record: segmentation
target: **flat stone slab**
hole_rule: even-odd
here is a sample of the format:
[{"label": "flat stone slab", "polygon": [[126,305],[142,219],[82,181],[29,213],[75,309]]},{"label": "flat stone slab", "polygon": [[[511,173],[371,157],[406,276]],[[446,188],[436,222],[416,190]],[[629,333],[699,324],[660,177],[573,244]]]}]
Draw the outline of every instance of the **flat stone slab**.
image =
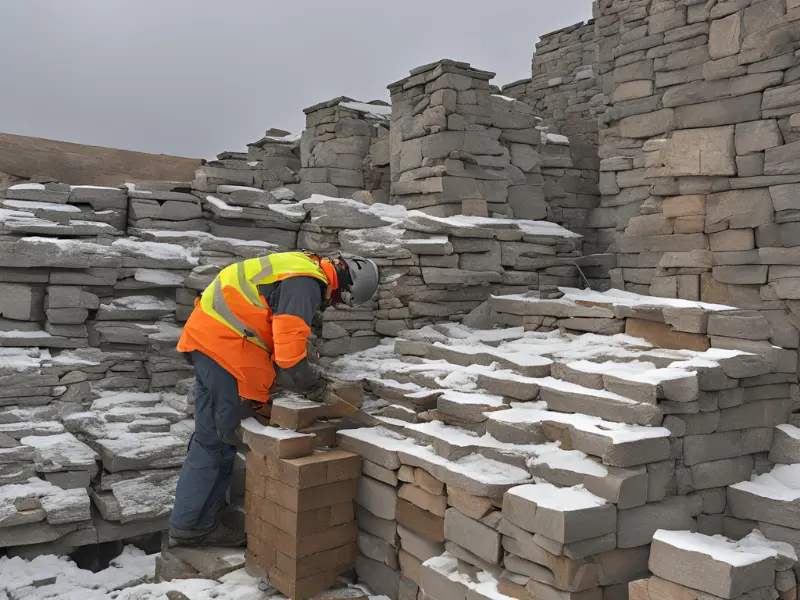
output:
[{"label": "flat stone slab", "polygon": [[186,444],[181,440],[169,434],[130,433],[114,439],[98,439],[95,443],[106,470],[113,473],[118,471],[167,468],[182,466],[186,451]]},{"label": "flat stone slab", "polygon": [[551,411],[545,402],[510,404],[510,409],[491,413],[487,421],[487,431],[499,439],[511,441],[522,443],[517,437],[520,431],[542,432],[545,437],[551,437],[543,426],[549,423],[559,427],[559,434],[551,438],[560,442],[565,450],[574,449],[602,459],[605,465],[620,467],[628,467],[665,460],[670,457],[669,438],[671,434],[668,429],[660,427],[648,427],[610,421],[594,416]]},{"label": "flat stone slab", "polygon": [[[657,576],[672,581],[678,580],[683,585],[709,593],[722,598],[731,599],[756,589],[774,585],[777,550],[773,546],[757,544],[755,538],[746,538],[737,543],[720,536],[711,537],[699,533],[659,530],[654,534],[648,568]],[[789,551],[794,554],[790,546]]]},{"label": "flat stone slab", "polygon": [[748,481],[734,484],[728,487],[728,508],[735,518],[764,522],[797,529],[800,522],[800,464],[776,465],[770,472],[754,476]]},{"label": "flat stone slab", "polygon": [[558,488],[550,484],[531,484],[512,488],[504,495],[503,506],[503,517],[515,525],[529,532],[540,534],[561,543],[568,543],[602,536],[615,531],[617,520],[616,508],[605,500],[587,491],[581,487],[565,488]]},{"label": "flat stone slab", "polygon": [[83,470],[96,472],[99,457],[97,453],[70,433],[64,433],[51,436],[31,436],[25,437],[20,440],[23,445],[34,448],[36,469],[40,472],[55,472],[67,470]]},{"label": "flat stone slab", "polygon": [[641,403],[617,394],[603,390],[595,390],[548,377],[541,380],[540,385],[540,399],[546,402],[548,409],[560,412],[577,413],[598,417],[610,421],[643,425],[660,425],[663,418],[661,410],[656,406],[652,404]]}]

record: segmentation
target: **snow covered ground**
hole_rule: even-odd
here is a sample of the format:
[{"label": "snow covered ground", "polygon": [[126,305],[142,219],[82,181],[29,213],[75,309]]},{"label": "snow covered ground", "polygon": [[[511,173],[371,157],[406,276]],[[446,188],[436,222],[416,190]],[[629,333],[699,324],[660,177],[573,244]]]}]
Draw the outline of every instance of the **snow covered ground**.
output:
[{"label": "snow covered ground", "polygon": [[[243,569],[224,575],[219,581],[204,579],[177,580],[170,582],[154,583],[156,555],[148,555],[133,546],[127,546],[121,555],[113,560],[109,568],[96,573],[82,569],[67,558],[45,555],[30,561],[19,558],[0,558],[0,600],[89,600],[102,599],[125,600],[175,600],[169,592],[173,591],[182,593],[191,600],[262,600],[269,596],[258,588],[259,580],[246,574]],[[369,596],[369,600],[387,600],[382,596]],[[269,597],[280,600],[285,597],[280,595]]]}]

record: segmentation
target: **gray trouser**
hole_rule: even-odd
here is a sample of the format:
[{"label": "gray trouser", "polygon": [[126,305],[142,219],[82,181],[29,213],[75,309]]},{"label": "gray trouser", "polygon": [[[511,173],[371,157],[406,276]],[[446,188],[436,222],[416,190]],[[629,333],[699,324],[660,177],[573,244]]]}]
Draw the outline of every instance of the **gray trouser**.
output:
[{"label": "gray trouser", "polygon": [[247,405],[240,400],[237,380],[215,361],[198,350],[184,355],[194,367],[195,374],[194,391],[195,431],[190,440],[186,459],[183,464],[177,485],[175,502],[170,519],[170,527],[186,531],[205,531],[214,527],[217,515],[225,503],[226,494],[231,484],[232,472],[236,451],[236,430],[240,424]]}]

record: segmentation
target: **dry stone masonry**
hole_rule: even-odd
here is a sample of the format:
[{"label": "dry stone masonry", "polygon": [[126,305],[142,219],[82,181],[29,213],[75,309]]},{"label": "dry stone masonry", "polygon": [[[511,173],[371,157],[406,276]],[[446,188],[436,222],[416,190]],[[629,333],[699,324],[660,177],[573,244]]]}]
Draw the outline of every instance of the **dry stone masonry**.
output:
[{"label": "dry stone masonry", "polygon": [[354,582],[393,600],[796,600],[800,533],[800,435],[798,247],[800,3],[789,0],[597,0],[593,19],[543,36],[532,59],[531,78],[496,89],[492,73],[452,59],[421,66],[388,87],[390,101],[360,102],[344,96],[307,108],[304,132],[270,129],[244,151],[226,151],[199,167],[192,181],[133,181],[117,188],[67,185],[42,176],[0,187],[0,548],[10,557],[30,557],[161,532],[166,527],[177,475],[193,430],[192,371],[174,347],[197,298],[223,267],[243,259],[290,250],[366,255],[382,267],[378,294],[366,307],[328,310],[314,325],[309,353],[345,385],[339,391],[376,420],[373,428],[352,420],[345,404],[325,408],[287,393],[276,395],[270,414],[245,424],[227,519],[247,527],[248,553],[166,549],[158,558],[158,580],[268,576],[289,598],[367,598]]}]

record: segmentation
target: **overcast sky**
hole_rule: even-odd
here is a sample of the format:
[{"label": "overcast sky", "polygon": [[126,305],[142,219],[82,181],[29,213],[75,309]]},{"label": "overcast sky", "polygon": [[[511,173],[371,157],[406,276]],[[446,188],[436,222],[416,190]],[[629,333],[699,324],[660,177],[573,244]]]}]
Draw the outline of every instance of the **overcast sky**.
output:
[{"label": "overcast sky", "polygon": [[475,67],[498,73],[493,83],[499,85],[530,76],[530,58],[539,35],[591,17],[591,0],[273,0],[4,0],[0,9],[0,77],[0,131],[11,133],[152,152],[208,158],[223,150],[241,150],[271,126],[300,132],[304,124],[303,108],[343,94],[360,100],[389,99],[386,85],[407,75],[412,68],[444,57],[469,62]]}]

